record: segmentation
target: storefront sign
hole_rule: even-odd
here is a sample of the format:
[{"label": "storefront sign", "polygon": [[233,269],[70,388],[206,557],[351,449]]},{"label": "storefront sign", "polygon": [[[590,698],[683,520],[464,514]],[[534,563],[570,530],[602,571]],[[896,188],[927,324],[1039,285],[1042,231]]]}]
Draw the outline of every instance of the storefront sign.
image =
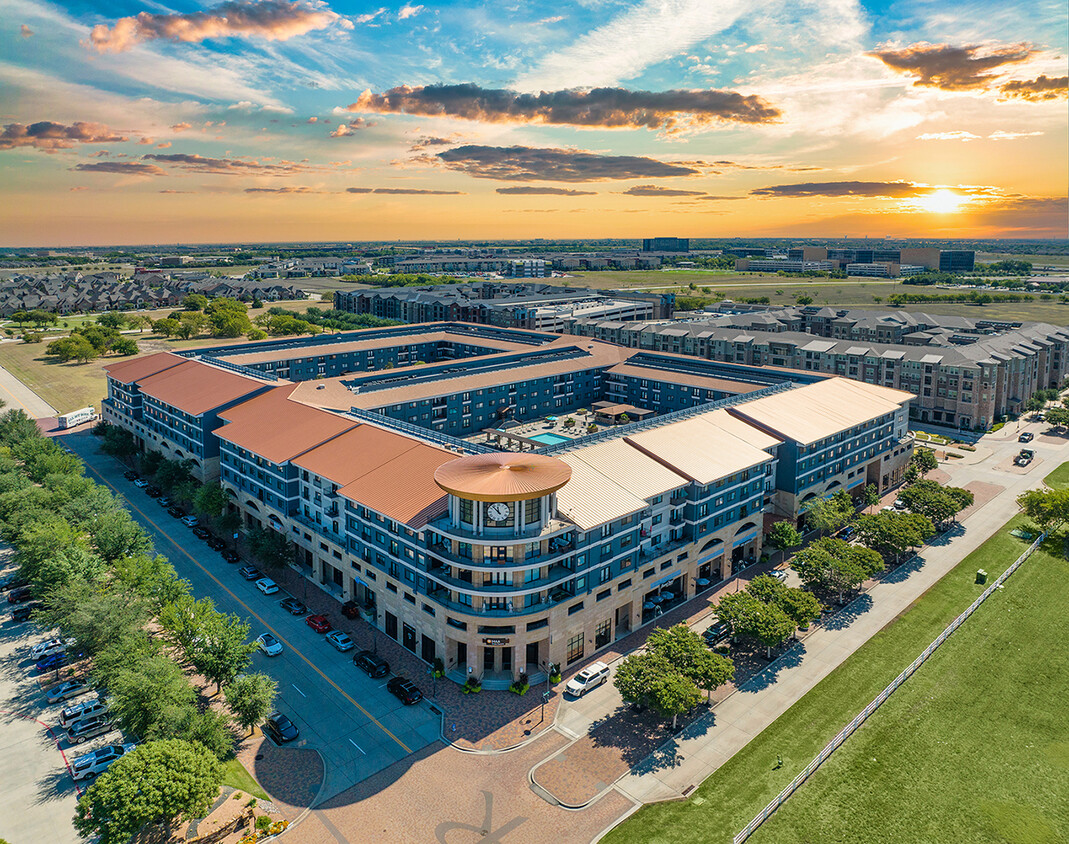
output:
[{"label": "storefront sign", "polygon": [[507,646],[509,643],[509,638],[484,638],[483,641],[484,645],[495,647]]}]

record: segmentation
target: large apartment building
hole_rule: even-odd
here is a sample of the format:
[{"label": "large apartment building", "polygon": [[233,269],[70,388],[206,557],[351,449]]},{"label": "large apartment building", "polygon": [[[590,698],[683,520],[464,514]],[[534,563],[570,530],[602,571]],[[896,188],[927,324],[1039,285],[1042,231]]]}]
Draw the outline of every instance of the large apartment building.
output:
[{"label": "large apartment building", "polygon": [[[899,482],[913,447],[907,429],[909,394],[821,374],[724,363],[617,347],[584,338],[442,323],[152,355],[109,365],[105,419],[132,431],[145,448],[198,460],[202,478],[218,477],[246,525],[275,530],[292,542],[295,568],[338,601],[355,600],[365,619],[428,662],[440,657],[458,682],[474,673],[489,687],[505,687],[521,672],[536,680],[550,663],[574,664],[761,557],[765,529],[778,519],[799,519],[807,502],[843,489],[856,493],[868,482],[885,490]],[[508,425],[600,407],[630,408],[638,422],[544,437],[511,435]]]},{"label": "large apartment building", "polygon": [[761,309],[722,303],[714,309],[687,319],[638,322],[571,320],[565,329],[575,334],[639,349],[658,351],[755,366],[773,366],[831,374],[912,393],[911,415],[918,421],[969,429],[985,429],[1005,415],[1019,414],[1034,391],[1059,386],[1069,374],[1069,328],[1041,323],[1024,323],[993,319],[974,319],[900,311],[879,312],[821,307]]}]

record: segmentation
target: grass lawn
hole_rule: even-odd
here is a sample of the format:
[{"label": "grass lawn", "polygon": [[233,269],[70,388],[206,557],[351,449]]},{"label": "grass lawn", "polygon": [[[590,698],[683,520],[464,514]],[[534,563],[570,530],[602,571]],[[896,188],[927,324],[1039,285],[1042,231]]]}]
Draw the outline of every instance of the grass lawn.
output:
[{"label": "grass lawn", "polygon": [[238,759],[234,758],[221,763],[222,773],[222,784],[239,790],[253,797],[264,800],[271,800],[268,796]]},{"label": "grass lawn", "polygon": [[[1069,617],[1063,595],[1069,564],[1043,551],[1032,558],[822,768],[751,840],[758,842],[920,842],[927,844],[1065,842],[1069,829],[1069,670],[1062,650]],[[614,844],[642,842],[713,844],[728,842],[859,711],[982,591],[973,574],[982,566],[995,578],[1027,547],[1008,532],[1026,520],[1017,516],[703,783],[686,801],[646,806],[602,840]],[[782,756],[783,767],[775,771],[776,755]]]},{"label": "grass lawn", "polygon": [[1069,487],[1069,461],[1062,464],[1043,479],[1046,485],[1052,488],[1062,488]]}]

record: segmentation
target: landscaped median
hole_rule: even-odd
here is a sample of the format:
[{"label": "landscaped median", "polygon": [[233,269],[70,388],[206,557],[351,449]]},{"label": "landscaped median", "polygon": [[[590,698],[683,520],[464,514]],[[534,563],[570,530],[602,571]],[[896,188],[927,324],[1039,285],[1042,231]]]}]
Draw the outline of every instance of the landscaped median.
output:
[{"label": "landscaped median", "polygon": [[[1056,536],[1023,565],[1001,592],[986,603],[751,840],[758,841],[957,842],[1054,841],[1067,834],[1069,720],[1064,717],[1064,701],[1069,698],[1069,667],[1057,655],[1069,623],[1063,595],[1069,565],[1057,556],[1062,540]],[[873,638],[698,787],[686,801],[647,806],[604,837],[604,842],[674,844],[727,842],[791,780],[831,738],[982,592],[974,574],[981,567],[997,578],[1029,544],[1009,532],[1027,522],[1018,516],[958,565],[902,615]],[[1018,837],[1013,831],[1035,830],[1032,836]]]}]

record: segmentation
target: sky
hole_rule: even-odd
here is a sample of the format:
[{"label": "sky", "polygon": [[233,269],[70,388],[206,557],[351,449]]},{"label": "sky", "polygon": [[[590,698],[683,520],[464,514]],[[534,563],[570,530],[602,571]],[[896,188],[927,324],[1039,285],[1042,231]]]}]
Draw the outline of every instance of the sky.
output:
[{"label": "sky", "polygon": [[175,3],[152,0],[0,0],[0,246],[41,246],[346,240],[806,236],[821,237],[1066,238],[1069,108],[1067,101],[1067,9],[1064,0],[581,0],[381,4],[340,0],[231,0]]}]

